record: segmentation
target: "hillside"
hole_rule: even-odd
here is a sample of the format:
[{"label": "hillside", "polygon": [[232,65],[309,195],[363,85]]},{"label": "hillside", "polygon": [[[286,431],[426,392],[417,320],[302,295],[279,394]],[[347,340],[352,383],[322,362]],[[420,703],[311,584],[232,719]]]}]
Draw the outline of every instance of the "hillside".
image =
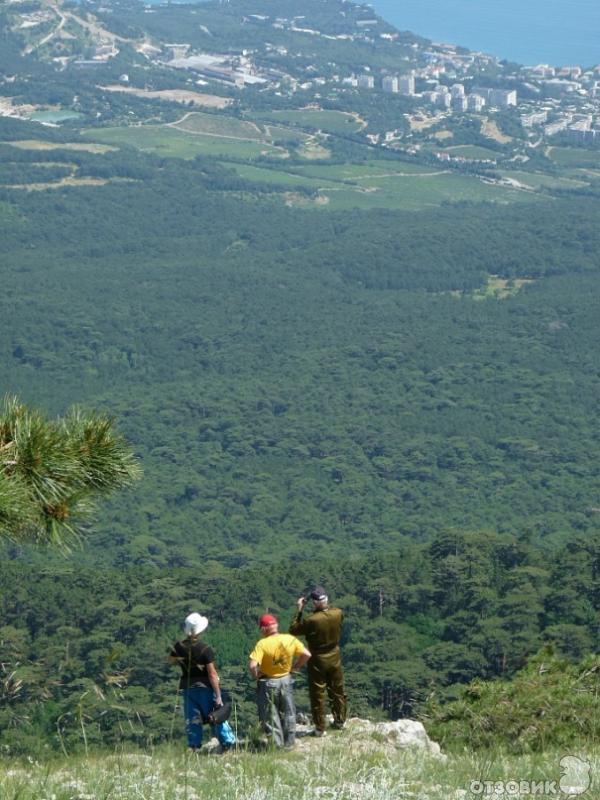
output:
[{"label": "hillside", "polygon": [[[345,646],[351,703],[362,715],[393,716],[421,713],[432,690],[446,701],[474,677],[509,678],[547,642],[573,660],[597,649],[600,353],[598,334],[600,153],[576,105],[588,103],[593,70],[581,75],[569,126],[554,132],[522,119],[537,113],[523,87],[552,108],[547,124],[562,124],[566,101],[543,81],[490,57],[438,46],[389,26],[367,7],[336,0],[306,0],[300,19],[294,2],[262,0],[157,5],[30,0],[0,6],[0,238],[2,242],[0,328],[2,390],[58,416],[74,403],[107,412],[138,453],[146,478],[106,506],[80,549],[68,557],[12,544],[2,547],[0,656],[4,696],[2,736],[11,753],[28,754],[80,741],[81,714],[89,714],[89,745],[148,742],[104,704],[117,684],[127,723],[139,714],[154,741],[166,742],[172,715],[164,653],[186,612],[200,606],[215,622],[213,636],[224,675],[239,688],[245,720],[253,713],[252,691],[242,673],[258,614],[269,608],[287,620],[295,598],[315,581],[325,582],[348,616]],[[506,99],[519,90],[525,105],[461,110],[437,105],[455,83]],[[414,93],[383,90],[384,79],[415,79]]]}]

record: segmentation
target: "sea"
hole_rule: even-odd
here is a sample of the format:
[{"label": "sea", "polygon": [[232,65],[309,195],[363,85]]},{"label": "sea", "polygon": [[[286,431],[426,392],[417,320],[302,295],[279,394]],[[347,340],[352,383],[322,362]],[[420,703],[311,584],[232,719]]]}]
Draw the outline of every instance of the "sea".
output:
[{"label": "sea", "polygon": [[462,45],[473,50],[480,50],[507,60],[526,65],[545,63],[555,66],[576,65],[588,67],[600,64],[600,0],[370,0],[370,4],[376,12],[400,30],[408,30],[435,41]]}]

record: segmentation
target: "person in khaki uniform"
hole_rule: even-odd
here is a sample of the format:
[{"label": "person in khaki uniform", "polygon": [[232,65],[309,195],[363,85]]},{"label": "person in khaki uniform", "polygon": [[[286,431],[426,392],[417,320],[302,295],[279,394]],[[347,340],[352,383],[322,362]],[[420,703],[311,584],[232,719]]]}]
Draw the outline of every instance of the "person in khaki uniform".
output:
[{"label": "person in khaki uniform", "polygon": [[309,595],[315,610],[308,618],[303,618],[303,612],[308,598],[302,597],[297,600],[297,613],[289,628],[291,634],[305,636],[311,656],[307,669],[312,718],[315,726],[314,736],[322,736],[325,732],[325,696],[328,696],[334,719],[333,727],[337,729],[343,728],[347,714],[347,704],[344,686],[344,677],[341,659],[340,642],[343,620],[343,613],[341,609],[329,606],[327,594],[323,587],[317,585]]}]

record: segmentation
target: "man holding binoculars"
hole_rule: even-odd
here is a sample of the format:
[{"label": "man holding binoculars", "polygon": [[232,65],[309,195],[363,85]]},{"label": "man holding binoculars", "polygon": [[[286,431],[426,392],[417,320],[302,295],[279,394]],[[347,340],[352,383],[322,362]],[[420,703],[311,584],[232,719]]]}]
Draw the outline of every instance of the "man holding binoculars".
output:
[{"label": "man holding binoculars", "polygon": [[[347,708],[340,648],[343,619],[343,613],[341,609],[329,606],[327,593],[322,586],[316,586],[307,597],[300,597],[297,601],[297,613],[290,626],[289,632],[295,636],[301,635],[305,637],[311,654],[307,667],[312,718],[315,726],[314,736],[323,736],[325,732],[325,694],[327,693],[334,717],[333,728],[342,729],[346,720]],[[303,619],[303,612],[308,599],[312,600],[314,611],[309,617]]]}]

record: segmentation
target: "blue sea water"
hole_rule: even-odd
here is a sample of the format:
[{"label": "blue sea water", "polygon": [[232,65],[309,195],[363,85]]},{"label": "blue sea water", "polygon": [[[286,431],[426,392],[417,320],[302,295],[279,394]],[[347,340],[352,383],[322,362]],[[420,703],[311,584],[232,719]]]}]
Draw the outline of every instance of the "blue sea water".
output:
[{"label": "blue sea water", "polygon": [[479,50],[522,64],[548,63],[556,66],[578,64],[582,66],[591,66],[600,63],[600,0],[369,0],[375,11],[401,30],[409,30],[430,39],[462,45],[474,50]]}]

